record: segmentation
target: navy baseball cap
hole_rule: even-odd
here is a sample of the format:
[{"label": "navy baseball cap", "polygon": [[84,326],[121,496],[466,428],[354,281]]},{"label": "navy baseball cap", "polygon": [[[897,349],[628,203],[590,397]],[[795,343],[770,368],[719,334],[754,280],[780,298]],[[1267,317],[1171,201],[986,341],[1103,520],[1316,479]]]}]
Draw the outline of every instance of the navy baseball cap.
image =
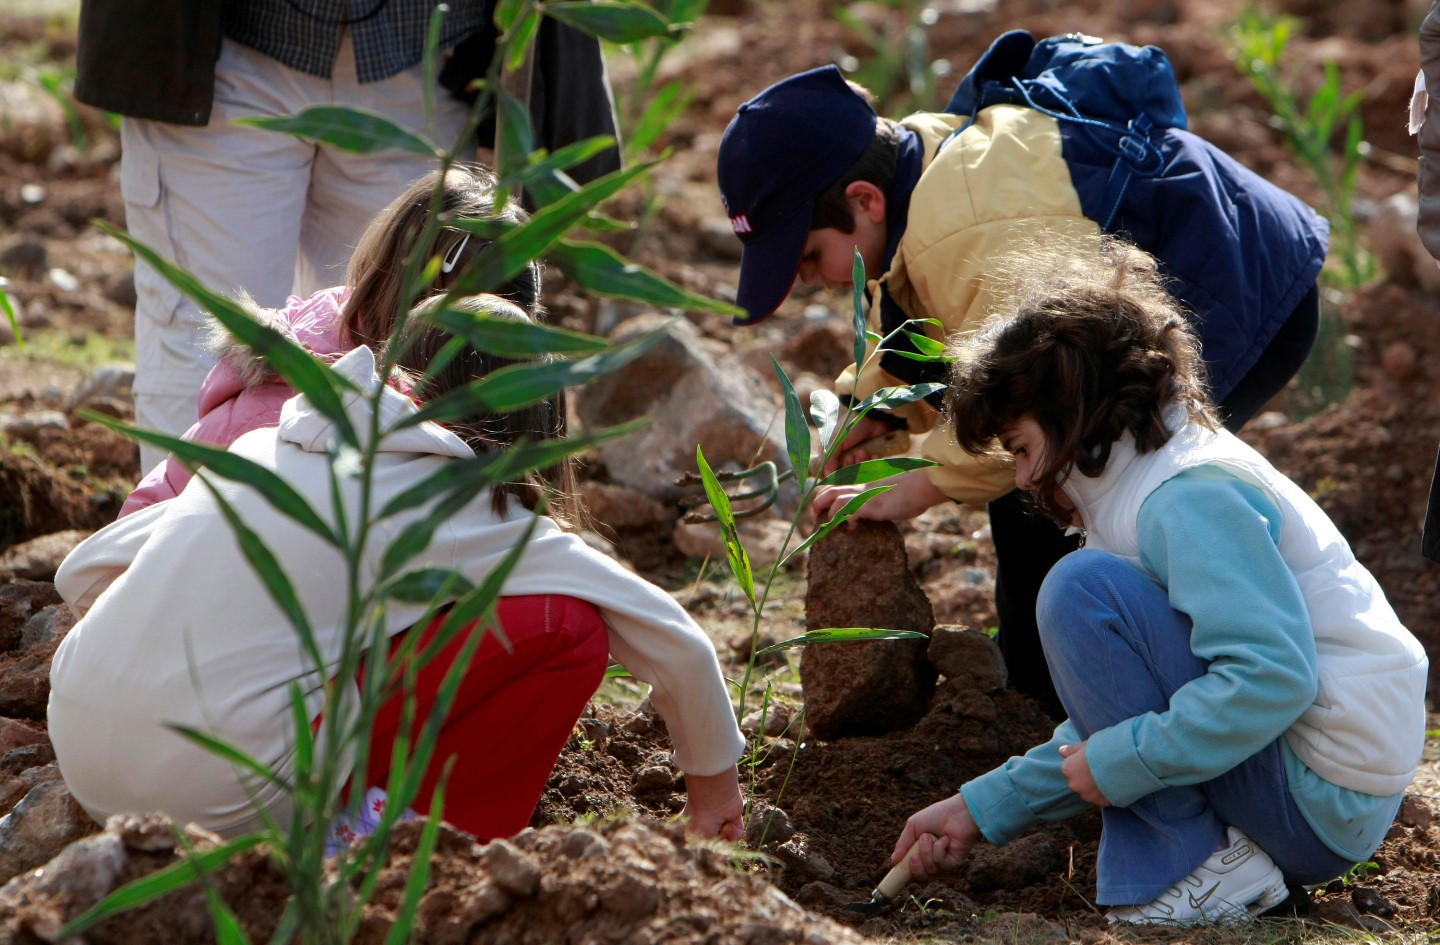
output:
[{"label": "navy baseball cap", "polygon": [[874,137],[877,117],[870,105],[847,82],[834,65],[803,72],[776,83],[740,106],[724,134],[718,150],[717,178],[722,200],[733,229],[744,244],[736,303],[748,314],[734,320],[734,325],[753,325],[772,315],[792,288],[808,236],[815,200],[861,157]]}]

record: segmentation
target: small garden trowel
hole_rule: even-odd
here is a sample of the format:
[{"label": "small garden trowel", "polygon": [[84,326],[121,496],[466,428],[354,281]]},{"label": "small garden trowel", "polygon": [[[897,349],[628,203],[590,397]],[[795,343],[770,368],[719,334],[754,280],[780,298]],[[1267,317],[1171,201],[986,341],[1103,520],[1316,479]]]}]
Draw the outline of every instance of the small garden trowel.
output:
[{"label": "small garden trowel", "polygon": [[870,900],[848,903],[845,908],[870,916],[877,915],[892,903],[909,883],[912,877],[909,860],[919,842],[918,839],[898,863],[893,866],[872,892]]}]

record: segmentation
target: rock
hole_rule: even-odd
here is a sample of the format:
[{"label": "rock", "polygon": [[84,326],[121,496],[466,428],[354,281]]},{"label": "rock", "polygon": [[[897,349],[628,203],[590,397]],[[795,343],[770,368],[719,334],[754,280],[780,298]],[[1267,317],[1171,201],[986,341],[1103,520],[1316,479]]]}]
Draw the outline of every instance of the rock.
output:
[{"label": "rock", "polygon": [[29,719],[39,719],[45,716],[50,688],[50,664],[58,642],[13,652],[0,657],[0,715]]},{"label": "rock", "polygon": [[1004,689],[1009,681],[1003,658],[996,643],[985,633],[963,627],[942,626],[934,628],[927,650],[927,657],[939,674],[979,693],[992,693]]},{"label": "rock", "polygon": [[795,871],[801,876],[829,882],[833,882],[838,874],[834,867],[822,855],[812,850],[806,842],[798,838],[791,838],[778,846],[775,851],[787,868]]},{"label": "rock", "polygon": [[0,717],[0,757],[15,749],[40,743],[48,743],[48,737],[45,732],[34,726],[18,720]]},{"label": "rock", "polygon": [[675,552],[668,537],[680,513],[635,489],[609,483],[587,481],[580,484],[580,493],[584,506],[608,541],[613,541],[621,558],[640,570],[649,570],[664,566]]},{"label": "rock", "polygon": [[778,737],[786,733],[792,722],[794,715],[793,709],[787,704],[778,702],[771,702],[770,704],[747,714],[740,724],[743,732],[750,737],[761,735],[772,737]]},{"label": "rock", "polygon": [[40,581],[53,581],[56,571],[63,559],[91,533],[84,530],[69,529],[44,535],[11,547],[0,554],[0,583],[17,579]]},{"label": "rock", "polygon": [[0,880],[5,880],[46,863],[68,845],[97,831],[98,826],[72,797],[62,781],[48,781],[35,786],[0,822]]},{"label": "rock", "polygon": [[856,894],[841,889],[827,882],[816,880],[803,886],[795,893],[795,902],[812,910],[823,913],[832,913],[845,909],[849,904],[858,901]]},{"label": "rock", "polygon": [[48,268],[48,254],[45,244],[40,240],[21,236],[10,240],[0,251],[0,272],[23,278],[32,279],[36,278]]},{"label": "rock", "polygon": [[1424,831],[1429,829],[1433,819],[1433,811],[1429,804],[1422,798],[1413,794],[1405,794],[1396,819],[1406,826]]},{"label": "rock", "polygon": [[31,617],[26,623],[22,631],[20,643],[21,649],[50,647],[59,643],[78,621],[73,611],[64,603],[46,607]]},{"label": "rock", "polygon": [[1062,854],[1052,838],[1043,834],[1032,834],[1000,847],[979,847],[971,853],[967,875],[970,892],[975,894],[1001,889],[1019,889],[1046,880],[1062,864]]},{"label": "rock", "polygon": [[[926,640],[904,640],[806,646],[800,662],[807,727],[817,738],[832,739],[850,735],[881,734],[911,725],[925,712],[937,675],[925,656]],[[806,629],[861,627],[915,631],[929,635],[935,625],[931,604],[908,568],[903,539],[894,523],[861,521],[855,528],[839,528],[811,548],[806,606]]]},{"label": "rock", "polygon": [[43,166],[56,148],[63,143],[67,134],[67,125],[59,104],[36,84],[16,79],[0,80],[0,114],[6,117],[0,124],[0,152],[9,155],[18,161]]},{"label": "rock", "polygon": [[[667,504],[695,494],[694,488],[674,485],[677,470],[696,470],[696,448],[698,443],[713,470],[742,469],[769,458],[783,469],[786,465],[782,422],[775,422],[783,407],[766,395],[763,383],[740,365],[717,358],[691,323],[651,314],[634,317],[618,327],[611,338],[619,344],[669,325],[668,335],[637,360],[590,383],[579,403],[579,418],[588,431],[643,417],[652,418],[649,426],[627,437],[600,445],[598,450],[613,480]],[[793,488],[782,491],[782,499],[792,508],[799,496]]]},{"label": "rock", "polygon": [[71,395],[69,405],[71,409],[84,406],[94,401],[131,400],[135,373],[134,366],[130,364],[107,364],[96,368],[84,379]]},{"label": "rock", "polygon": [[782,810],[756,797],[752,798],[744,836],[745,843],[753,849],[759,850],[767,844],[776,845],[784,843],[793,837],[796,831],[787,814]]},{"label": "rock", "polygon": [[60,603],[61,599],[52,583],[23,580],[14,580],[0,587],[0,653],[12,649],[20,644],[25,624],[35,612],[47,606]]},{"label": "rock", "polygon": [[667,765],[649,765],[637,771],[634,778],[634,790],[638,793],[643,793],[670,789],[674,786],[676,779],[674,771]]},{"label": "rock", "polygon": [[539,864],[508,841],[502,839],[493,841],[485,846],[481,854],[481,862],[499,887],[512,896],[523,899],[533,897],[540,889],[541,871]]},{"label": "rock", "polygon": [[33,410],[22,414],[4,417],[0,422],[0,430],[7,438],[21,440],[36,444],[44,431],[52,431],[69,432],[69,422],[65,413],[59,410]]}]

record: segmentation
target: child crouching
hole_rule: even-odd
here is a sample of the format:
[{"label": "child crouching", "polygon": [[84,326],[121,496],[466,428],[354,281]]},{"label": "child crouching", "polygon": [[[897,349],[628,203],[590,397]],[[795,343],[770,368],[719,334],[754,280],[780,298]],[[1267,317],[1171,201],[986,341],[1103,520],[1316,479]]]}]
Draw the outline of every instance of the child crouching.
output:
[{"label": "child crouching", "polygon": [[1043,584],[1036,612],[1045,654],[1068,716],[1048,742],[965,784],[959,793],[911,816],[895,848],[918,876],[959,865],[975,840],[1003,844],[1040,822],[1067,818],[1092,805],[1103,808],[1096,897],[1113,922],[1194,924],[1244,920],[1284,901],[1287,884],[1323,883],[1369,857],[1384,838],[1415,771],[1424,741],[1427,658],[1327,515],[1298,487],[1220,425],[1205,394],[1196,342],[1147,253],[1104,238],[1051,256],[1035,255],[1016,304],[959,344],[948,405],[960,446],[974,455],[994,453],[996,441],[1014,459],[1016,483],[1042,511],[1083,535],[1083,548],[1063,558]]}]

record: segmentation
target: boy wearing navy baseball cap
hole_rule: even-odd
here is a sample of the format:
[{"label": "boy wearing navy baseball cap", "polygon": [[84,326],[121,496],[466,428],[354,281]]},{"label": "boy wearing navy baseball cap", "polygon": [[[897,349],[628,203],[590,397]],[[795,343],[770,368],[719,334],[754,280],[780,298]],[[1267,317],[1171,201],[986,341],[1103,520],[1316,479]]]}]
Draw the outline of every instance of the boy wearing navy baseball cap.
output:
[{"label": "boy wearing navy baseball cap", "polygon": [[[1122,46],[1076,35],[1042,40],[1015,30],[1000,37],[961,83],[950,112],[914,114],[898,122],[876,116],[863,91],[832,65],[790,76],[741,105],[719,144],[716,180],[732,227],[744,245],[737,293],[738,325],[753,325],[773,315],[796,281],[848,290],[857,249],[865,265],[868,328],[883,338],[913,318],[939,321],[908,326],[943,341],[950,332],[972,330],[999,305],[998,264],[1026,241],[1116,232],[1158,257],[1175,295],[1193,315],[1215,400],[1232,431],[1252,416],[1293,377],[1313,343],[1319,316],[1317,280],[1328,246],[1328,226],[1316,212],[1185,129],[1185,112],[1168,61],[1159,49]],[[942,465],[896,476],[858,517],[901,520],[947,499],[988,504],[997,554],[998,638],[1014,685],[1060,715],[1035,627],[1034,598],[1049,567],[1076,544],[1042,517],[1031,516],[1014,488],[1013,473],[961,451],[935,403],[920,402],[860,421],[842,446],[841,463],[868,459],[865,442],[897,425],[928,432],[922,453]],[[944,365],[915,361],[891,350],[857,376],[853,366],[835,380],[836,393],[860,399],[888,385],[946,381]],[[1130,114],[1156,117],[1140,131],[1144,165],[1115,190],[1124,143],[1096,127],[1125,132]],[[1106,124],[1083,120],[1055,104],[1054,92],[1122,115]],[[1037,63],[1065,61],[1083,68],[1040,73],[1028,99],[989,94],[1001,79],[1006,93],[1033,78]],[[817,492],[813,509],[822,516],[866,487],[840,486]],[[1042,92],[1049,107],[1030,107]]]}]

